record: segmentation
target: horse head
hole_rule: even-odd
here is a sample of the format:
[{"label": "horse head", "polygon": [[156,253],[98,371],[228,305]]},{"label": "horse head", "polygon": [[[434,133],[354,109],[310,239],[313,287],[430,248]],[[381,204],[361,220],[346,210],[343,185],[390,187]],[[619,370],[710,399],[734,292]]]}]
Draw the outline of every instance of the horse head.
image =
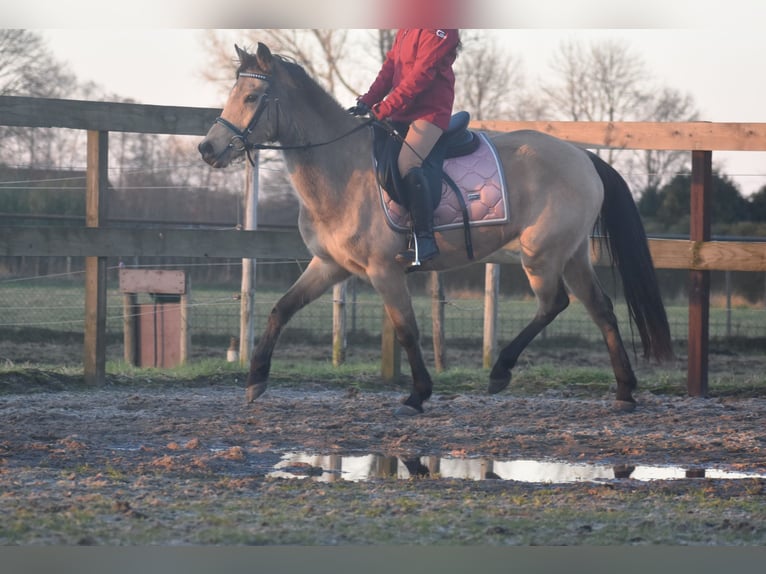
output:
[{"label": "horse head", "polygon": [[234,45],[240,63],[236,73],[236,81],[221,113],[197,148],[205,161],[215,168],[223,168],[264,142],[277,140],[278,130],[278,111],[273,78],[275,70],[275,59],[267,46],[260,42],[254,55]]}]

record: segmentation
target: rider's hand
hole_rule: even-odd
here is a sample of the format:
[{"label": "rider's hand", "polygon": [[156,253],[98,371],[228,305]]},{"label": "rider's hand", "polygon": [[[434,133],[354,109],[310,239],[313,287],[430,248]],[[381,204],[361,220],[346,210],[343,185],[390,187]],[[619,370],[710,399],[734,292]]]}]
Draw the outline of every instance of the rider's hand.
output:
[{"label": "rider's hand", "polygon": [[357,101],[356,105],[351,107],[347,109],[347,112],[355,116],[365,116],[369,114],[371,110],[369,106],[360,100],[361,101]]}]

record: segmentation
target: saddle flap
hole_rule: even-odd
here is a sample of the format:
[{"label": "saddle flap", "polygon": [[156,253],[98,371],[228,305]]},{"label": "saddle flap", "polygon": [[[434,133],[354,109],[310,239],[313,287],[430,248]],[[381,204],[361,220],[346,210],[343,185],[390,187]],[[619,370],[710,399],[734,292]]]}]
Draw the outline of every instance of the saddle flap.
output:
[{"label": "saddle flap", "polygon": [[[510,214],[507,193],[507,188],[498,156],[493,144],[484,133],[476,134],[477,148],[476,153],[451,159],[444,164],[444,170],[457,185],[468,208],[471,226],[491,225],[507,223]],[[440,184],[437,188],[440,198],[434,213],[434,229],[440,231],[463,226],[463,216],[459,201],[451,188],[446,184]],[[380,188],[381,202],[390,227],[399,233],[408,231],[411,223],[408,211],[391,197],[384,188]]]}]

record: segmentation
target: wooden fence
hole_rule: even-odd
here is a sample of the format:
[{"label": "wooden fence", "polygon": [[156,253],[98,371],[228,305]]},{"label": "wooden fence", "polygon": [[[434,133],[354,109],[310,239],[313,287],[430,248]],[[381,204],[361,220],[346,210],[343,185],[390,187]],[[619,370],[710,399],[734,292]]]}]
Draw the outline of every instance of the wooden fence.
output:
[{"label": "wooden fence", "polygon": [[[309,256],[297,233],[264,231],[110,228],[105,218],[107,201],[107,153],[109,132],[204,135],[221,110],[211,109],[0,96],[0,125],[26,127],[55,127],[87,130],[86,227],[5,228],[0,230],[0,256],[86,256],[84,370],[87,383],[100,385],[105,375],[106,293],[106,257],[118,255],[268,258],[301,258]],[[711,270],[766,271],[766,243],[710,242],[712,171],[712,151],[766,151],[766,123],[552,122],[528,122],[484,121],[471,123],[471,128],[498,131],[534,129],[592,148],[617,148],[651,150],[688,150],[692,152],[691,223],[690,240],[651,240],[650,247],[656,268],[688,269],[690,274],[687,390],[691,396],[707,395],[708,323]],[[516,259],[511,244],[484,262],[501,263]],[[398,354],[391,344],[382,368],[390,372]],[[488,271],[488,284],[497,283]]]}]

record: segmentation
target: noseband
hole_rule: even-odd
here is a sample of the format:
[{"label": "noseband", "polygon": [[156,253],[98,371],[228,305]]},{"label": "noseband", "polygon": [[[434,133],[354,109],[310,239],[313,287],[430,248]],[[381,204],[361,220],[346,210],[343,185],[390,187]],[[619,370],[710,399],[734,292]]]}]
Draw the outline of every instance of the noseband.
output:
[{"label": "noseband", "polygon": [[[265,111],[270,99],[269,89],[267,88],[261,96],[259,103],[250,121],[243,131],[232,123],[220,116],[215,119],[215,123],[221,124],[234,134],[226,148],[233,148],[237,151],[245,151],[248,159],[252,165],[255,165],[251,152],[256,149],[262,149],[262,146],[249,142],[248,139],[253,132],[258,122]],[[270,76],[258,73],[242,72],[237,77],[246,77],[255,78],[266,82],[270,82]],[[277,112],[277,123],[279,117]],[[278,133],[278,123],[276,132]]]}]

